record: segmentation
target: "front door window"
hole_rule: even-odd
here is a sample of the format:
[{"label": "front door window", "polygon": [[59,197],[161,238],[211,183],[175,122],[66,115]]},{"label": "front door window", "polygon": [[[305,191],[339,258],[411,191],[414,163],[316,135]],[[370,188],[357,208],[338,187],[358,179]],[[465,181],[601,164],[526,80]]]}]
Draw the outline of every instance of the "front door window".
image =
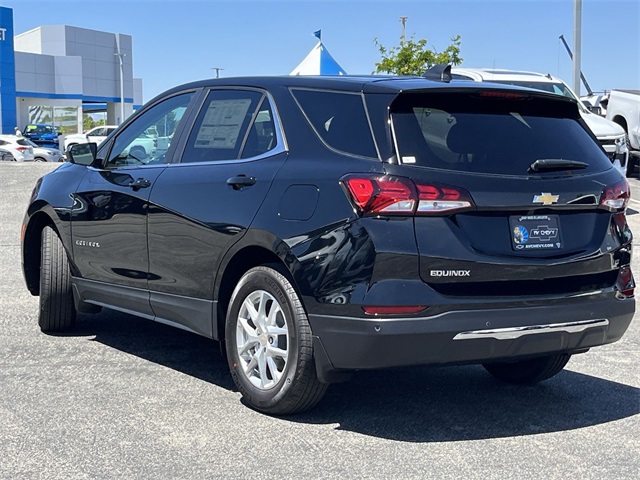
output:
[{"label": "front door window", "polygon": [[111,169],[129,166],[139,166],[149,164],[165,163],[165,157],[174,135],[192,97],[193,92],[175,96],[159,104],[145,112],[118,134],[115,140],[107,161],[105,167]]}]

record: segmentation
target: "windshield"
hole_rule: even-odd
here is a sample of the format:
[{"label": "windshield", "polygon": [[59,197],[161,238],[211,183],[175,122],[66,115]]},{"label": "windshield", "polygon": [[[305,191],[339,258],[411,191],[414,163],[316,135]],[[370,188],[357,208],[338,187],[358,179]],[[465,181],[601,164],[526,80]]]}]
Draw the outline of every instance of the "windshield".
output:
[{"label": "windshield", "polygon": [[48,125],[29,125],[26,129],[26,133],[31,134],[55,134],[56,132],[52,126]]},{"label": "windshield", "polygon": [[[407,94],[399,96],[392,108],[391,118],[401,163],[439,169],[502,175],[528,175],[532,164],[538,160],[570,161],[588,163],[586,168],[566,169],[574,174],[601,171],[610,168],[611,164],[596,142],[585,129],[573,104],[552,99],[534,98],[524,95],[519,98],[497,98],[490,92],[463,94],[442,92],[438,94]],[[542,170],[535,175],[550,175],[559,173]]]}]

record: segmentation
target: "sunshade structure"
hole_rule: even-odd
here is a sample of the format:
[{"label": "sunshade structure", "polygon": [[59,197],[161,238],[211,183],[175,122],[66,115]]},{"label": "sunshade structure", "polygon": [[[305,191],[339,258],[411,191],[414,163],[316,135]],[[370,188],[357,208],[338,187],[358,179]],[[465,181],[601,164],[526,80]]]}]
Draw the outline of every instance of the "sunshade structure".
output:
[{"label": "sunshade structure", "polygon": [[295,69],[289,75],[347,75],[344,70],[331,55],[320,40],[316,45]]}]

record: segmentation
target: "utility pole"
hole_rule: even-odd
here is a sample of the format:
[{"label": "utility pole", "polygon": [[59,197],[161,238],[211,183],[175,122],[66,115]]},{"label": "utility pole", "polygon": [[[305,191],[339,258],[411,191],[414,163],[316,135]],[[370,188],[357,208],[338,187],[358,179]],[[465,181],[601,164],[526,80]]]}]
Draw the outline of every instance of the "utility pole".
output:
[{"label": "utility pole", "polygon": [[216,70],[216,78],[219,78],[219,72],[224,69],[220,67],[213,67],[210,69]]},{"label": "utility pole", "polygon": [[408,16],[400,16],[400,21],[402,24],[401,39],[401,43],[403,43],[405,39],[406,23]]},{"label": "utility pole", "polygon": [[573,52],[574,50],[573,61],[573,89],[577,96],[580,97],[581,53],[581,22],[582,0],[574,0],[574,30],[573,35],[574,45]]}]

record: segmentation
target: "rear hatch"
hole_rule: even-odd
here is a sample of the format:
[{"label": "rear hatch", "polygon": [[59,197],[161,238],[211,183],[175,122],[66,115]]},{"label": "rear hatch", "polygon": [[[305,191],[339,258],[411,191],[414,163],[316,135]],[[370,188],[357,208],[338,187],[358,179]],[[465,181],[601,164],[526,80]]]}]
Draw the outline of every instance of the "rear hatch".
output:
[{"label": "rear hatch", "polygon": [[416,240],[420,256],[420,275],[423,280],[441,294],[461,296],[492,296],[552,294],[593,291],[614,285],[621,266],[629,264],[631,235],[624,214],[629,192],[627,181],[614,169],[581,118],[575,103],[556,96],[510,90],[469,89],[411,92],[399,94],[390,109],[398,162],[387,166],[387,174],[414,189],[418,198],[414,216]]},{"label": "rear hatch", "polygon": [[23,138],[19,138],[15,141],[18,145],[17,150],[24,155],[24,159],[29,160],[33,159],[34,153],[33,147],[29,140]]}]

